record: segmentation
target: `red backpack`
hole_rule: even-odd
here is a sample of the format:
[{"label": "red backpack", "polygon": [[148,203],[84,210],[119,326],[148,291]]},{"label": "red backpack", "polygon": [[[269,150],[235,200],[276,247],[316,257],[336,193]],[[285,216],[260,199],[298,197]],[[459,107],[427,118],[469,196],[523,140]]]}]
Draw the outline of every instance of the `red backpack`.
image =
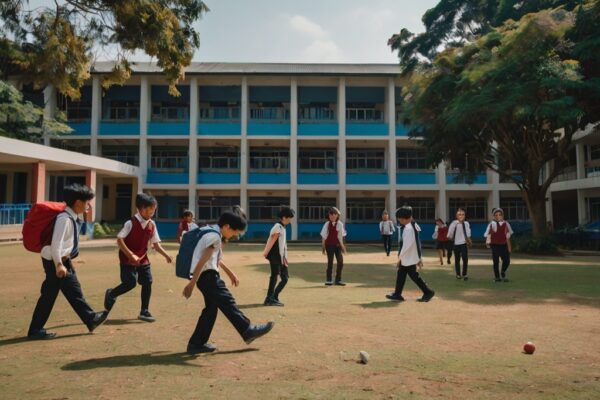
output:
[{"label": "red backpack", "polygon": [[51,243],[54,225],[58,214],[65,211],[66,203],[50,202],[40,202],[34,204],[30,210],[24,222],[22,230],[23,240],[23,244],[26,249],[33,252],[40,253],[43,247]]}]

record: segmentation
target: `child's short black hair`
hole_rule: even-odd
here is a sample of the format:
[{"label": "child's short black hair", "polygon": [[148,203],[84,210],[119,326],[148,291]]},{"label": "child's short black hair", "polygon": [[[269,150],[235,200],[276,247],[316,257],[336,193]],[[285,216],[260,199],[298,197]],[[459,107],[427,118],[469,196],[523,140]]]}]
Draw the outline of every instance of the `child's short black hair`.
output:
[{"label": "child's short black hair", "polygon": [[63,192],[63,197],[66,204],[70,207],[74,205],[77,200],[86,201],[93,199],[95,196],[94,191],[89,187],[85,185],[75,183],[64,187]]},{"label": "child's short black hair", "polygon": [[136,202],[135,200],[136,207],[137,209],[141,209],[157,205],[157,201],[156,198],[148,194],[144,193],[138,193],[136,196]]},{"label": "child's short black hair", "polygon": [[184,210],[182,214],[182,218],[187,218],[185,217],[192,216],[193,218],[193,212],[190,210],[186,210],[188,209]]},{"label": "child's short black hair", "polygon": [[278,214],[278,218],[280,219],[285,217],[292,218],[295,216],[295,212],[292,208],[285,206],[287,207],[282,207]]},{"label": "child's short black hair", "polygon": [[413,213],[412,207],[410,206],[405,205],[397,209],[395,215],[396,213],[396,218],[398,218],[407,219],[412,217]]},{"label": "child's short black hair", "polygon": [[245,231],[247,224],[247,218],[244,210],[239,205],[235,205],[231,210],[227,210],[222,213],[218,221],[219,228],[225,225],[229,225],[231,229],[241,231]]}]

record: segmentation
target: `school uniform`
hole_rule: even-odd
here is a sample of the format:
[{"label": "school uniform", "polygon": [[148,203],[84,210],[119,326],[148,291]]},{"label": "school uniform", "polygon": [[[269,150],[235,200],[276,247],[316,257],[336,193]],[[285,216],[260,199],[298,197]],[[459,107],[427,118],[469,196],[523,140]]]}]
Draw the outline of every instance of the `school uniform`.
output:
[{"label": "school uniform", "polygon": [[436,250],[445,250],[448,252],[447,257],[447,261],[450,265],[450,261],[452,252],[452,243],[448,239],[448,234],[449,228],[447,225],[439,226],[436,224],[432,238],[436,240]]},{"label": "school uniform", "polygon": [[333,257],[335,256],[337,263],[335,282],[338,283],[342,281],[343,259],[343,255],[341,250],[341,246],[345,233],[344,227],[342,222],[338,221],[334,222],[328,221],[323,225],[320,235],[325,241],[325,247],[328,263],[326,273],[326,283],[332,282]]},{"label": "school uniform", "polygon": [[399,255],[399,259],[397,276],[395,290],[393,294],[387,297],[399,300],[403,300],[402,293],[407,276],[423,291],[423,299],[433,297],[434,291],[429,288],[417,271],[417,265],[421,259],[421,245],[418,231],[419,229],[416,223],[409,223],[400,227],[400,235],[402,238],[402,246]]},{"label": "school uniform", "polygon": [[[215,232],[205,233],[196,246],[193,255],[192,260],[191,273],[193,273],[201,257],[208,248],[214,248],[211,258],[204,265],[199,267],[202,269],[196,285],[203,295],[205,304],[197,323],[195,330],[189,340],[189,344],[197,347],[201,347],[207,343],[210,336],[216,320],[218,309],[222,312],[235,328],[242,337],[250,326],[250,321],[238,307],[232,295],[225,285],[224,281],[220,279],[219,268],[219,264],[222,252],[221,245],[221,235]],[[216,225],[211,227],[219,232],[219,227]]]},{"label": "school uniform", "polygon": [[381,221],[379,225],[380,232],[382,237],[385,252],[389,256],[391,251],[392,245],[392,237],[395,232],[395,228],[393,222],[389,220],[385,221]]},{"label": "school uniform", "polygon": [[176,237],[180,240],[182,235],[187,232],[196,228],[198,228],[198,226],[196,223],[192,222],[189,223],[185,221],[181,221],[179,225],[177,230]]},{"label": "school uniform", "polygon": [[[487,227],[484,237],[489,240],[489,244],[492,251],[493,269],[496,282],[502,279],[506,279],[506,272],[510,264],[510,253],[508,250],[508,241],[513,233],[511,226],[507,221],[492,221]],[[502,268],[500,272],[499,263],[500,259],[502,259]]]},{"label": "school uniform", "polygon": [[[469,222],[465,221],[463,223],[459,223],[457,219],[449,225],[448,237],[452,242],[455,261],[455,268],[456,276],[466,278],[468,270],[468,246],[467,242],[470,241],[471,235],[471,231]],[[462,274],[461,272],[460,261],[462,258]]]},{"label": "school uniform", "polygon": [[[41,251],[42,263],[46,276],[41,288],[41,295],[36,305],[28,332],[28,337],[43,332],[45,335],[44,327],[50,315],[59,292],[61,291],[82,322],[92,331],[91,326],[101,313],[95,313],[85,299],[72,262],[79,255],[79,234],[82,222],[70,207],[66,207],[65,211],[57,215],[52,236],[51,244],[43,247]],[[57,278],[56,273],[56,266],[60,263],[67,269],[68,273],[64,278]]]},{"label": "school uniform", "polygon": [[126,254],[121,250],[119,250],[120,271],[121,284],[110,291],[110,295],[114,300],[119,296],[128,292],[136,286],[136,282],[142,286],[141,295],[141,311],[147,311],[149,307],[153,279],[151,271],[151,264],[147,254],[149,245],[161,242],[155,223],[151,219],[146,220],[138,213],[126,222],[117,237],[123,240],[128,249],[140,259],[138,265],[131,265],[130,261]]},{"label": "school uniform", "polygon": [[[278,233],[278,238],[269,251],[267,258],[269,260],[271,271],[266,301],[271,300],[279,301],[279,295],[286,285],[289,279],[287,255],[287,249],[286,230],[284,225],[280,223],[276,223],[272,228],[269,234],[269,237]],[[280,283],[276,286],[278,275],[281,278]]]}]

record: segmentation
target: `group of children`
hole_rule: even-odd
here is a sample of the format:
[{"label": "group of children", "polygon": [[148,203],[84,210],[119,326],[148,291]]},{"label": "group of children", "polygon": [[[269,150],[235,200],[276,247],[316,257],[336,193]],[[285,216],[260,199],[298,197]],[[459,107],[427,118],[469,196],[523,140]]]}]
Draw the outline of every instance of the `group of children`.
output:
[{"label": "group of children", "polygon": [[[137,282],[141,287],[141,306],[138,318],[143,321],[154,322],[155,318],[149,310],[153,278],[148,253],[150,245],[171,264],[173,258],[163,249],[156,225],[152,220],[157,208],[157,201],[153,196],[141,193],[136,196],[137,213],[126,222],[117,236],[118,253],[120,268],[120,284],[105,291],[104,311],[95,312],[85,300],[72,261],[79,253],[78,247],[81,222],[78,216],[85,212],[95,193],[87,186],[73,184],[63,189],[67,208],[55,218],[51,242],[41,250],[42,262],[46,275],[28,332],[29,339],[50,339],[56,335],[44,329],[59,291],[63,293],[80,318],[91,332],[104,322],[120,296],[135,288]],[[274,323],[252,324],[240,309],[220,276],[221,269],[227,274],[233,286],[240,284],[237,275],[222,262],[223,245],[231,239],[245,233],[248,218],[238,205],[222,213],[216,225],[200,227],[193,222],[193,212],[185,211],[177,233],[177,240],[181,243],[184,235],[198,228],[198,241],[194,245],[189,266],[189,281],[183,291],[184,298],[190,298],[195,285],[203,295],[205,304],[193,333],[188,342],[187,352],[191,354],[214,352],[216,347],[208,343],[219,309],[225,315],[247,344],[271,330]],[[436,294],[421,278],[417,269],[423,266],[419,225],[413,220],[411,207],[404,206],[395,211],[403,244],[400,249],[395,291],[385,296],[390,300],[403,301],[402,293],[407,275],[422,290],[423,296],[417,301],[428,302]],[[295,216],[294,210],[283,206],[278,215],[278,220],[271,229],[262,255],[269,261],[271,272],[266,296],[264,306],[284,306],[279,297],[289,278],[286,227]],[[322,252],[327,255],[327,263],[325,285],[346,286],[342,278],[343,256],[346,252],[344,241],[346,233],[337,208],[331,207],[321,231]],[[463,210],[458,210],[456,220],[448,227],[439,219],[434,235],[440,250],[450,249],[445,242],[452,241],[457,278],[467,280],[468,253],[471,231]],[[509,262],[511,229],[501,209],[494,209],[495,220],[489,225],[485,235],[492,250],[496,281],[505,280]],[[391,250],[391,237],[397,228],[385,212],[380,227],[387,256]],[[333,260],[335,256],[337,263],[336,274],[333,280]],[[461,257],[463,262],[462,272],[459,267]],[[498,268],[502,258],[502,270]]]}]

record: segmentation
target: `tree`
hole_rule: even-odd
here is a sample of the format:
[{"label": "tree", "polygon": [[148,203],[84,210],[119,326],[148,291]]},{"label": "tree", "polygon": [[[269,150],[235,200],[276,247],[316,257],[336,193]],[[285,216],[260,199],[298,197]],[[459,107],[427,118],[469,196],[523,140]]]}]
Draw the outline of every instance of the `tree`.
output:
[{"label": "tree", "polygon": [[105,87],[126,81],[131,73],[129,58],[137,49],[157,59],[157,64],[163,71],[169,83],[169,90],[172,95],[180,95],[175,86],[183,76],[184,68],[190,64],[195,49],[199,47],[199,35],[192,25],[209,9],[202,0],[133,0],[129,1],[113,0],[54,0],[54,7],[25,8],[29,3],[23,0],[4,0],[0,4],[0,78],[17,75],[27,78],[38,88],[51,84],[61,93],[76,101],[80,96],[80,88],[89,77],[91,64],[94,58],[93,50],[101,51],[114,50],[118,52],[115,66],[111,74],[104,77],[103,83]]},{"label": "tree", "polygon": [[[600,80],[583,76],[579,61],[573,58],[578,45],[566,40],[577,29],[576,19],[598,7],[597,0],[578,12],[559,8],[525,15],[517,22],[510,20],[471,43],[458,47],[450,47],[439,53],[431,64],[417,65],[410,74],[411,83],[406,89],[405,116],[414,126],[412,134],[423,138],[432,165],[447,159],[468,156],[516,183],[522,192],[531,217],[534,237],[546,231],[545,200],[547,191],[554,178],[564,169],[572,143],[572,134],[582,127],[584,118],[600,119],[598,114],[590,116],[591,104],[600,104]],[[598,45],[600,31],[588,30],[586,38]],[[476,174],[475,165],[469,164],[463,172],[468,175]],[[550,167],[548,173],[542,173],[546,165]]]}]

